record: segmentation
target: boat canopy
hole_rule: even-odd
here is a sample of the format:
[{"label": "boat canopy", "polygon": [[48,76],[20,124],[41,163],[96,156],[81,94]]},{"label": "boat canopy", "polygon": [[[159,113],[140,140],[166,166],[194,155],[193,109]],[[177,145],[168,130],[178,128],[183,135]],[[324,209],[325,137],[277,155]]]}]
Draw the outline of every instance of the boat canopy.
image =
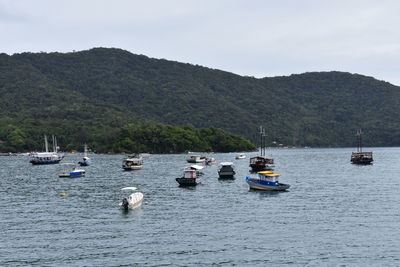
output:
[{"label": "boat canopy", "polygon": [[270,174],[273,174],[275,172],[269,171],[261,171],[257,173],[264,175]]},{"label": "boat canopy", "polygon": [[138,188],[134,187],[125,187],[120,190],[135,190]]},{"label": "boat canopy", "polygon": [[281,174],[273,173],[269,174],[264,174],[264,176],[273,177],[281,176]]},{"label": "boat canopy", "polygon": [[200,170],[204,168],[204,166],[195,165],[191,165],[190,168],[198,170]]},{"label": "boat canopy", "polygon": [[229,166],[234,164],[231,162],[221,162],[220,165],[225,166]]}]

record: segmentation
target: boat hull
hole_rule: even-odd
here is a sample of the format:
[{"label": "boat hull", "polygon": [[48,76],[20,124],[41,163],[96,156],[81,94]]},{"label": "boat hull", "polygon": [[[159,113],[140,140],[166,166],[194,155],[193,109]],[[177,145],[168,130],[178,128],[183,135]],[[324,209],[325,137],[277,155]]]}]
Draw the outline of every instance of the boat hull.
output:
[{"label": "boat hull", "polygon": [[143,165],[136,165],[134,166],[123,166],[123,168],[125,171],[129,171],[142,169]]},{"label": "boat hull", "polygon": [[234,178],[235,172],[219,172],[219,178]]},{"label": "boat hull", "polygon": [[75,172],[67,173],[59,174],[59,177],[62,178],[76,178],[85,176],[85,172],[83,171],[79,171],[81,172]]},{"label": "boat hull", "polygon": [[256,179],[253,179],[248,177],[247,176],[246,181],[251,189],[255,190],[272,191],[285,191],[289,189],[290,187],[290,185],[289,184],[277,183],[274,185],[263,183]]},{"label": "boat hull", "polygon": [[181,186],[195,186],[199,183],[196,180],[196,178],[189,178],[179,177],[181,178],[176,178],[176,180],[179,184]]},{"label": "boat hull", "polygon": [[34,165],[44,165],[53,164],[57,164],[63,159],[59,159],[55,160],[31,160],[30,163]]},{"label": "boat hull", "polygon": [[138,208],[142,205],[144,198],[143,194],[140,192],[139,192],[131,194],[128,198],[125,199],[128,201],[128,205],[126,208],[120,203],[121,208],[127,210],[125,209],[132,210]]}]

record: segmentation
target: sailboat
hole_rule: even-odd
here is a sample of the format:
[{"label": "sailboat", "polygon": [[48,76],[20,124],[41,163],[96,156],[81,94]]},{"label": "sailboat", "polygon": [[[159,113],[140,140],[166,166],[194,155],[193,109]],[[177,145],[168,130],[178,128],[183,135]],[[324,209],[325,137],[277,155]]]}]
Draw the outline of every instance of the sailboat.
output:
[{"label": "sailboat", "polygon": [[357,152],[352,152],[351,159],[351,163],[356,164],[362,164],[366,165],[368,164],[372,164],[373,160],[372,152],[363,152],[362,149],[362,133],[361,129],[359,129],[356,134],[357,140]]},{"label": "sailboat", "polygon": [[260,128],[260,155],[255,157],[251,157],[250,160],[249,166],[250,166],[252,171],[255,172],[267,170],[272,170],[274,167],[274,159],[271,157],[267,157],[266,155],[265,148],[266,150],[265,139],[266,135],[265,134],[265,129],[263,129],[261,125]]},{"label": "sailboat", "polygon": [[80,161],[77,163],[81,166],[89,166],[91,164],[91,160],[87,155],[88,151],[87,144],[85,144],[84,147],[84,158],[83,156],[82,161]]},{"label": "sailboat", "polygon": [[58,152],[59,147],[57,145],[57,141],[55,136],[53,134],[53,152],[49,152],[47,137],[45,134],[44,138],[45,142],[45,152],[34,152],[30,154],[31,157],[30,162],[34,165],[55,164],[59,163],[64,157],[64,155],[63,154],[59,155]]}]

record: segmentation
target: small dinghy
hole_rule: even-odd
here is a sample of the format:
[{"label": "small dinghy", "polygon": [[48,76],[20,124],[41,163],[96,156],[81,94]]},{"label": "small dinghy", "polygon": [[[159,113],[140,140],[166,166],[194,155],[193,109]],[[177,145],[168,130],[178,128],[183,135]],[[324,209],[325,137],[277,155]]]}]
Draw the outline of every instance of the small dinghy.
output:
[{"label": "small dinghy", "polygon": [[278,178],[278,177],[282,175],[273,172],[271,171],[262,171],[258,172],[258,177],[252,177],[248,176],[246,177],[246,181],[251,189],[270,191],[284,191],[290,188],[290,185],[288,184],[279,183]]},{"label": "small dinghy", "polygon": [[[141,206],[142,202],[143,202],[144,196],[141,192],[135,192],[137,193],[133,193],[127,197],[123,198],[121,203],[119,203],[120,207],[124,210],[130,210],[135,209]],[[130,190],[134,191],[138,189],[135,187],[126,187],[121,189],[122,190]]]},{"label": "small dinghy", "polygon": [[71,171],[59,174],[59,177],[62,178],[74,178],[81,177],[85,176],[85,170],[81,169],[79,169],[73,168]]}]

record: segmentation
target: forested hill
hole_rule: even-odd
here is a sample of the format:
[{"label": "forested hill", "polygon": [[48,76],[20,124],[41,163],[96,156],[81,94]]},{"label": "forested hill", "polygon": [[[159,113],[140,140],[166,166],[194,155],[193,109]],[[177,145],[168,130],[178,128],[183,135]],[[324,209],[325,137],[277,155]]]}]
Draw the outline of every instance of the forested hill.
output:
[{"label": "forested hill", "polygon": [[1,118],[11,119],[14,123],[39,120],[43,120],[55,126],[61,121],[98,122],[116,119],[133,123],[138,119],[152,120],[174,125],[188,125],[200,128],[213,126],[257,141],[259,125],[266,126],[269,144],[272,140],[285,145],[306,146],[353,146],[355,142],[354,135],[357,128],[362,128],[364,133],[364,142],[366,146],[400,145],[400,88],[370,77],[342,72],[331,72],[309,73],[280,77],[258,79],[251,77],[245,77],[222,71],[194,65],[136,55],[120,49],[97,48],[86,51],[67,53],[26,53],[10,55],[0,54],[0,112]]}]

